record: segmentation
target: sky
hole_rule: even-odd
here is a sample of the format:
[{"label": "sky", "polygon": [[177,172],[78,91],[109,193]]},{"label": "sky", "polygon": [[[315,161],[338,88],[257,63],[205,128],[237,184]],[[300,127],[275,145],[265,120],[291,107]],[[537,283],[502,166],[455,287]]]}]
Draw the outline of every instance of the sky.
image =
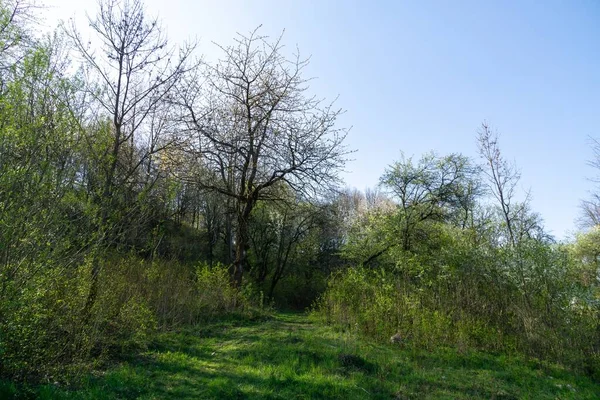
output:
[{"label": "sky", "polygon": [[[283,42],[290,51],[298,47],[303,55],[312,57],[304,76],[313,78],[310,91],[319,97],[332,100],[338,97],[337,105],[346,111],[339,121],[340,127],[351,127],[347,140],[348,148],[355,150],[343,176],[347,185],[363,190],[375,186],[387,166],[400,159],[401,153],[417,157],[434,149],[439,155],[458,153],[477,159],[476,133],[484,119],[500,133],[500,146],[504,156],[521,169],[520,193],[531,190],[533,209],[542,215],[547,229],[560,240],[575,233],[580,202],[596,187],[588,180],[600,173],[587,165],[593,155],[588,138],[600,138],[600,2],[593,0],[559,1],[396,1],[259,0],[249,1],[145,0],[148,14],[159,16],[173,44],[196,38],[199,42],[198,54],[209,60],[217,58],[221,52],[215,44],[230,45],[237,33],[246,34],[261,25],[260,33],[276,38],[284,31]],[[85,12],[92,14],[96,11],[96,0],[44,0],[47,27],[72,17],[83,27]]]}]

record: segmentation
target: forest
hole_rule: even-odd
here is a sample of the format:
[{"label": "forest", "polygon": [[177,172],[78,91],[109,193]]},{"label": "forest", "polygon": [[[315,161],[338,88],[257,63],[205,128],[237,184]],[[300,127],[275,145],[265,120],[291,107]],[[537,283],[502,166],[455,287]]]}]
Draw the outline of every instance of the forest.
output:
[{"label": "forest", "polygon": [[[362,191],[346,187],[340,175],[357,150],[345,144],[349,129],[340,125],[341,108],[337,102],[313,96],[305,70],[309,62],[283,45],[286,37],[266,37],[260,29],[233,36],[232,45],[222,45],[218,61],[204,61],[195,42],[178,45],[169,42],[159,20],[138,0],[101,0],[89,17],[89,38],[75,22],[64,23],[51,34],[40,35],[35,17],[44,10],[24,0],[1,0],[0,5],[0,397],[35,398],[414,398],[597,398],[600,394],[600,190],[581,202],[580,232],[572,239],[559,241],[547,232],[528,195],[518,195],[521,175],[518,166],[502,152],[501,128],[484,121],[472,131],[479,158],[433,152],[390,160],[376,187]],[[270,371],[271,380],[257,383],[234,376],[206,378],[203,384],[213,392],[157,391],[154,374],[138,382],[140,371],[158,371],[156,353],[175,357],[186,345],[198,360],[210,341],[237,339],[256,336],[264,352],[273,351],[270,363],[282,362],[292,352],[300,361],[286,372]],[[397,360],[431,363],[439,362],[484,369],[491,364],[515,360],[535,372],[514,369],[514,382],[493,381],[487,389],[468,389],[468,382],[458,382],[456,392],[436,392],[442,373],[416,379]],[[334,362],[320,386],[298,383],[303,361],[314,370]],[[596,158],[590,161],[600,172],[600,143],[593,142]],[[270,339],[287,343],[279,349],[268,349]],[[255,388],[230,392],[233,383]],[[295,384],[305,397],[286,391]],[[239,357],[259,357],[249,349]],[[139,366],[110,375],[112,369]],[[534,387],[536,379],[549,387]]]}]

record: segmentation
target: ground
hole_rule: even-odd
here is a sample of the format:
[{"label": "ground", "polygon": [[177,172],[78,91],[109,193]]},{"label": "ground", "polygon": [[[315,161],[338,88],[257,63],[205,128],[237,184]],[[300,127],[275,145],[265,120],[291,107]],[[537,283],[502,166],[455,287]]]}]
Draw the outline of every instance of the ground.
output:
[{"label": "ground", "polygon": [[[255,321],[231,320],[207,324],[191,329],[157,335],[150,349],[88,377],[76,388],[68,389],[60,385],[48,385],[35,389],[34,397],[51,399],[355,399],[600,399],[600,386],[583,376],[572,373],[560,367],[522,358],[478,353],[461,353],[453,349],[442,349],[434,351],[414,350],[391,344],[377,344],[347,332],[340,332],[312,321],[305,314],[276,314],[272,319]],[[16,396],[16,386],[8,384],[0,385],[0,397]]]}]

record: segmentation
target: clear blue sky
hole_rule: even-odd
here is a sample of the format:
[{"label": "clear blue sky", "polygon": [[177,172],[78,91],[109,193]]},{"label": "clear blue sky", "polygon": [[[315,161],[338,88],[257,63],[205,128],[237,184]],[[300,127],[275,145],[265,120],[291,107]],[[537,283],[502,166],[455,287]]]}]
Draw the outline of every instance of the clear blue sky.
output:
[{"label": "clear blue sky", "polygon": [[[338,105],[347,111],[340,123],[352,127],[348,140],[349,147],[358,150],[344,177],[348,185],[361,189],[374,186],[387,165],[399,158],[400,152],[417,156],[432,149],[442,154],[459,152],[476,158],[476,132],[482,120],[488,120],[501,134],[501,147],[506,157],[515,161],[522,171],[522,189],[531,189],[534,209],[542,214],[548,229],[560,239],[574,230],[579,201],[594,187],[587,179],[596,172],[585,164],[593,156],[586,137],[600,137],[600,3],[596,1],[365,1],[239,1],[146,0],[148,11],[159,15],[173,40],[179,42],[189,37],[200,38],[199,52],[211,58],[218,54],[212,41],[228,45],[236,32],[246,33],[262,23],[264,33],[275,37],[285,28],[284,43],[291,48],[297,44],[302,53],[313,56],[307,75],[317,77],[311,88],[317,95],[331,99],[340,94]],[[46,0],[54,9],[47,14],[49,21],[95,11],[94,0]]]}]

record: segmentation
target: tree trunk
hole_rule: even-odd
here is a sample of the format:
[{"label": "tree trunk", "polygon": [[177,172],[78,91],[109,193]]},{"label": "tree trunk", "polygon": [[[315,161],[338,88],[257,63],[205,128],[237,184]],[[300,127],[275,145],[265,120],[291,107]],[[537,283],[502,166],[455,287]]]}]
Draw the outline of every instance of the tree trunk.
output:
[{"label": "tree trunk", "polygon": [[236,244],[235,249],[236,253],[235,258],[233,265],[232,276],[232,283],[233,287],[237,289],[241,288],[243,275],[245,268],[246,264],[247,250],[247,224],[245,223],[238,227],[238,231],[236,237]]},{"label": "tree trunk", "polygon": [[235,252],[235,260],[233,264],[232,277],[232,284],[235,289],[240,289],[242,284],[243,274],[247,264],[247,253],[250,246],[248,229],[249,225],[248,221],[254,204],[253,200],[250,200],[244,204],[240,213],[238,213],[238,223],[236,235]]}]

